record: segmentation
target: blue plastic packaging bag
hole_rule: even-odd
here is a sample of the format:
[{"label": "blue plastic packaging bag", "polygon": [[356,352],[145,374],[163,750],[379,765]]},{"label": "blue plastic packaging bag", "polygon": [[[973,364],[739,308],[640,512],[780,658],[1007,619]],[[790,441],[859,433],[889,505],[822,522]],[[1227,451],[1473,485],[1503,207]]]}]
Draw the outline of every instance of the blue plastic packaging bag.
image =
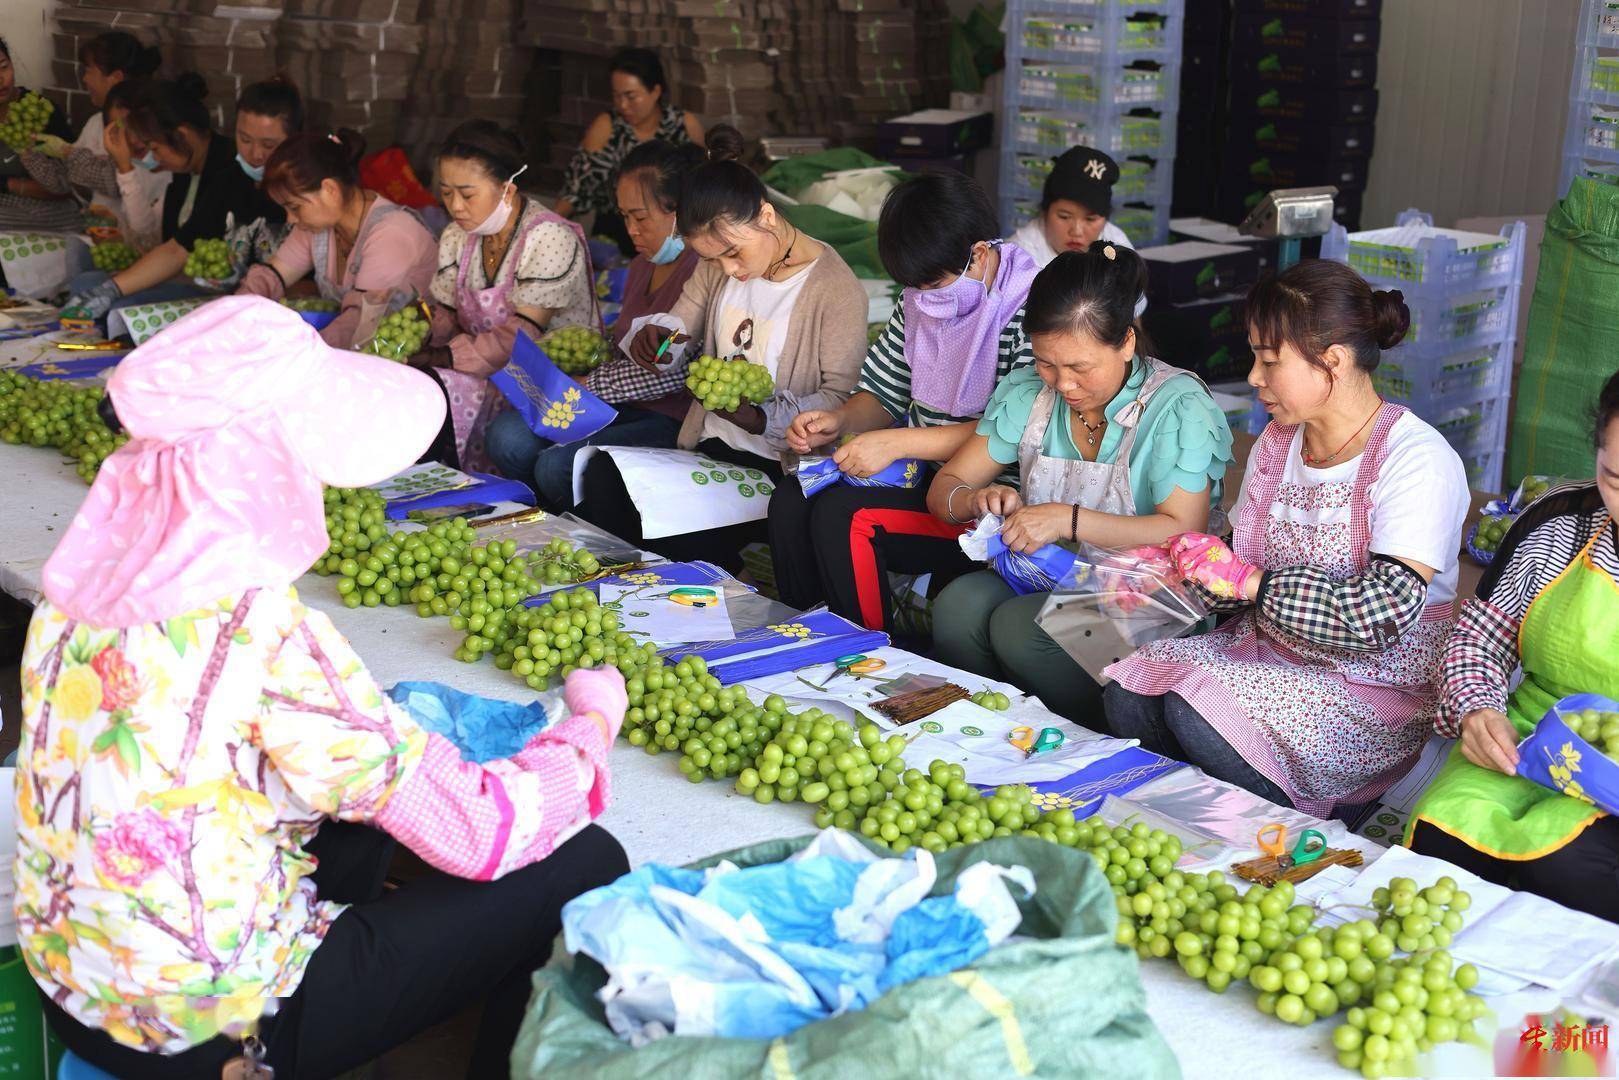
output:
[{"label": "blue plastic packaging bag", "polygon": [[323,330],[335,320],[339,312],[329,311],[304,310],[299,312],[302,319],[316,330]]},{"label": "blue plastic packaging bag", "polygon": [[841,483],[864,487],[886,487],[913,489],[921,483],[926,473],[920,459],[901,458],[869,477],[859,478],[846,475],[831,457],[814,457],[800,460],[796,476],[806,498],[811,497],[832,484]]},{"label": "blue plastic packaging bag", "polygon": [[567,950],[593,957],[609,974],[601,997],[612,1029],[637,1046],[667,1034],[774,1039],[811,1022],[865,1007],[893,986],[965,967],[1011,935],[1022,921],[1012,887],[1026,896],[1034,893],[1034,877],[1026,867],[981,863],[963,872],[947,895],[931,896],[938,877],[932,854],[918,847],[903,858],[879,858],[848,834],[829,829],[788,860],[741,868],[725,863],[703,872],[649,865],[571,901],[562,912]]},{"label": "blue plastic packaging bag", "polygon": [[385,507],[385,515],[390,520],[405,520],[411,512],[433,508],[508,501],[534,506],[537,498],[528,486],[518,481],[476,472],[468,472],[478,482],[462,487],[449,489],[411,498],[389,501]]},{"label": "blue plastic packaging bag", "polygon": [[560,370],[540,347],[524,333],[516,336],[509,364],[488,378],[521,415],[535,434],[552,443],[563,444],[579,441],[597,433],[616,419],[617,410],[588,391],[577,381]]},{"label": "blue plastic packaging bag", "polygon": [[468,694],[437,683],[421,681],[405,681],[397,684],[388,691],[390,698],[406,710],[420,727],[453,742],[464,760],[480,763],[511,757],[523,749],[531,738],[550,723],[547,708],[538,700],[525,704]]},{"label": "blue plastic packaging bag", "polygon": [[965,554],[976,561],[988,563],[1018,595],[1053,591],[1073,571],[1078,557],[1075,552],[1056,544],[1048,544],[1031,553],[1016,552],[1008,548],[1001,538],[1002,519],[991,513],[979,519],[974,528],[957,539]]},{"label": "blue plastic packaging bag", "polygon": [[1619,814],[1619,763],[1609,758],[1589,740],[1598,738],[1604,719],[1590,714],[1612,714],[1619,719],[1619,704],[1599,694],[1581,693],[1557,701],[1539,722],[1532,733],[1519,743],[1518,774],[1552,790],[1592,803],[1610,814]]}]

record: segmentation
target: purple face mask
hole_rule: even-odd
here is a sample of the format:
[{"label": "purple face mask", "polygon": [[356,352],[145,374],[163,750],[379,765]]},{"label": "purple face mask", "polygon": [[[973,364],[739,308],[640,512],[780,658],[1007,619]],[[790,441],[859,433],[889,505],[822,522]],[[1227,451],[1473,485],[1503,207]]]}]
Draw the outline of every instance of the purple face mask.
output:
[{"label": "purple face mask", "polygon": [[988,294],[988,283],[971,278],[968,274],[975,255],[970,253],[967,264],[952,283],[940,288],[912,291],[913,302],[921,313],[936,319],[950,320],[972,314]]}]

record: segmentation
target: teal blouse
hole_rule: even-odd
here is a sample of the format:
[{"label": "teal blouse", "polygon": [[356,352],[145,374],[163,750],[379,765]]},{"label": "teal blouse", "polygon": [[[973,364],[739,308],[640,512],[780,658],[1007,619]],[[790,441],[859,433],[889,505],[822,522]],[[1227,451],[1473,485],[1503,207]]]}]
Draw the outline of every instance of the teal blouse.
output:
[{"label": "teal blouse", "polygon": [[[1211,488],[1211,504],[1219,505],[1226,468],[1233,461],[1232,437],[1226,418],[1202,384],[1190,374],[1169,379],[1153,396],[1138,427],[1129,465],[1131,489],[1139,513],[1146,513],[1168,498],[1177,487],[1193,494]],[[990,457],[1000,464],[1016,464],[1018,448],[1036,399],[1044,385],[1034,366],[1017,369],[999,383],[976,430],[987,438]],[[1043,450],[1045,456],[1069,460],[1081,459],[1071,431],[1071,410],[1059,399],[1045,432]],[[1104,410],[1110,421],[1135,398],[1143,378],[1143,367],[1136,363],[1123,389]],[[1110,422],[1104,433],[1096,461],[1114,464],[1124,429]]]}]

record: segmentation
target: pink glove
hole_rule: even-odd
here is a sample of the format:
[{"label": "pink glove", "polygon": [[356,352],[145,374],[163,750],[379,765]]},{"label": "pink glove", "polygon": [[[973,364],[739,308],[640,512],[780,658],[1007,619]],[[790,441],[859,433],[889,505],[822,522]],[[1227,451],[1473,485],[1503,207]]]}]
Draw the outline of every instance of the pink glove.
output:
[{"label": "pink glove", "polygon": [[623,677],[616,668],[577,670],[566,678],[563,693],[564,699],[571,713],[576,716],[594,714],[600,717],[606,734],[606,744],[610,747],[622,725],[627,707],[627,694]]},{"label": "pink glove", "polygon": [[1219,538],[1203,533],[1186,533],[1172,539],[1168,545],[1170,558],[1179,574],[1185,579],[1201,586],[1214,596],[1226,599],[1246,599],[1246,587],[1251,577],[1260,573],[1260,569],[1237,558],[1233,551]]}]

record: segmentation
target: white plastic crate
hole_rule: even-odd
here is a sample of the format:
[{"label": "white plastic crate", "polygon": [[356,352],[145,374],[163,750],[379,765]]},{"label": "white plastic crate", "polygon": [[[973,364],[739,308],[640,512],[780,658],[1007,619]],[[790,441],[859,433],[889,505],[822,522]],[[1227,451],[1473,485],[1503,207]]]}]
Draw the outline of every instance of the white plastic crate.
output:
[{"label": "white plastic crate", "polygon": [[1408,296],[1406,302],[1411,314],[1411,323],[1405,342],[1424,351],[1438,349],[1449,350],[1501,341],[1514,331],[1515,305],[1509,291],[1516,292],[1515,285],[1450,295]]},{"label": "white plastic crate", "polygon": [[1169,100],[1169,88],[1176,84],[1174,69],[1168,65],[1150,66],[1120,65],[1113,71],[1102,70],[1098,65],[1066,64],[1032,61],[1022,64],[1016,99],[1023,104],[1052,108],[1070,109],[1109,105],[1129,107],[1155,107]]},{"label": "white plastic crate", "polygon": [[1020,108],[1013,114],[1010,138],[1013,147],[1018,153],[1053,156],[1075,145],[1091,145],[1116,158],[1137,154],[1150,154],[1163,148],[1166,135],[1164,116],[1160,115],[1065,112]]},{"label": "white plastic crate", "polygon": [[1374,384],[1384,397],[1407,405],[1420,417],[1429,421],[1460,404],[1490,396],[1505,396],[1511,391],[1512,339],[1504,339],[1497,343],[1472,347],[1450,352],[1426,352],[1402,346],[1384,352],[1380,363],[1373,375]]},{"label": "white plastic crate", "polygon": [[1469,455],[1462,455],[1462,460],[1466,474],[1469,488],[1475,491],[1494,493],[1501,493],[1501,487],[1505,453],[1504,446],[1493,450],[1483,451]]},{"label": "white plastic crate", "polygon": [[1514,246],[1512,237],[1419,226],[1398,226],[1388,229],[1371,230],[1348,235],[1347,264],[1370,281],[1403,288],[1452,289],[1486,287],[1513,281],[1522,244]]},{"label": "white plastic crate", "polygon": [[[1115,201],[1143,200],[1156,202],[1168,197],[1165,185],[1172,182],[1172,176],[1160,166],[1146,160],[1127,158],[1119,161],[1120,177],[1113,190]],[[1015,156],[1015,167],[1011,175],[1010,189],[1015,200],[1025,204],[1037,204],[1043,196],[1044,185],[1054,166],[1055,156],[1019,154]]]},{"label": "white plastic crate", "polygon": [[1025,17],[1017,31],[1024,56],[1060,61],[1064,58],[1094,56],[1110,53],[1143,58],[1166,55],[1174,44],[1170,38],[1170,21],[1161,14],[1131,14],[1124,17],[1088,16],[1077,12],[1073,14],[1049,13],[1031,14]]},{"label": "white plastic crate", "polygon": [[1492,397],[1453,407],[1432,418],[1423,417],[1438,430],[1465,461],[1477,458],[1504,448],[1506,408],[1504,398]]},{"label": "white plastic crate", "polygon": [[1619,164],[1619,0],[1583,0],[1572,60],[1559,195],[1566,195],[1575,177],[1585,176],[1602,182],[1612,182],[1609,166]]}]

